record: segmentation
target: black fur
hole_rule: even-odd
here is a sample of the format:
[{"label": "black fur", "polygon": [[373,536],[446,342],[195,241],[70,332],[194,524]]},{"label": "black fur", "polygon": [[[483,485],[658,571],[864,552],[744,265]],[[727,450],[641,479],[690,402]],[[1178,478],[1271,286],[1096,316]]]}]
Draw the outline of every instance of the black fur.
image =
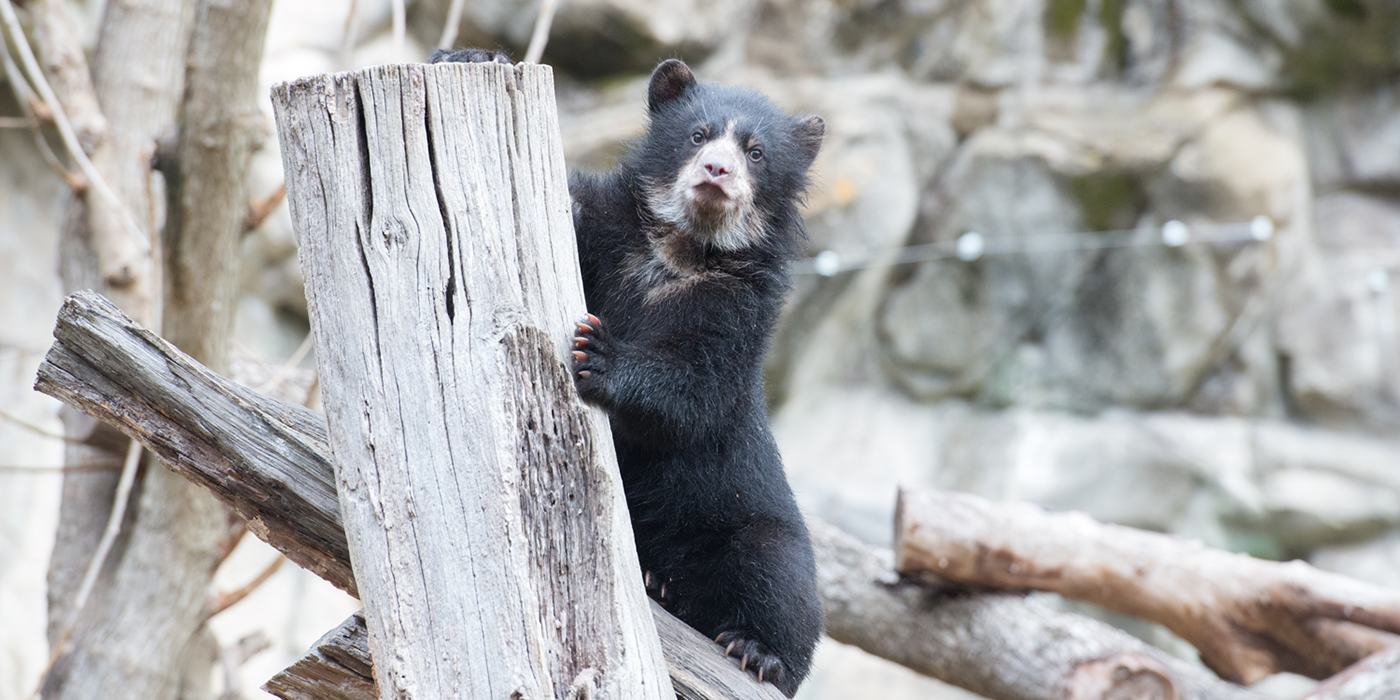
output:
[{"label": "black fur", "polygon": [[[647,591],[681,619],[719,643],[747,669],[792,696],[807,673],[825,620],[817,597],[813,556],[808,534],[785,477],[777,447],[768,426],[761,365],[781,304],[790,286],[787,263],[798,254],[804,232],[797,205],[807,185],[807,172],[820,146],[824,128],[820,118],[791,118],[753,90],[697,82],[683,62],[670,60],[657,67],[648,90],[649,130],[615,171],[599,175],[574,173],[569,184],[589,318],[579,324],[574,366],[580,396],[608,411]],[[720,174],[693,189],[702,199],[687,201],[685,173]],[[719,191],[746,193],[741,201],[715,195]],[[714,214],[726,202],[731,219]]]},{"label": "black fur", "polygon": [[457,62],[464,63],[484,63],[495,62],[509,65],[513,64],[509,56],[503,52],[477,48],[469,48],[456,51],[440,48],[435,50],[429,59],[429,63]]}]

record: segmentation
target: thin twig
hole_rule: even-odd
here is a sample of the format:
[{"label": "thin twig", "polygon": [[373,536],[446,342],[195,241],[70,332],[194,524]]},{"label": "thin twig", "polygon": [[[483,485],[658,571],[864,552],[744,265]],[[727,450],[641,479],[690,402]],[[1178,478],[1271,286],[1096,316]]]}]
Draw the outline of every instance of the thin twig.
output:
[{"label": "thin twig", "polygon": [[438,43],[439,48],[451,50],[456,40],[465,3],[465,0],[452,0],[442,34]]},{"label": "thin twig", "polygon": [[244,231],[252,231],[258,228],[277,208],[286,199],[286,185],[285,180],[274,192],[263,198],[256,198],[251,204]]},{"label": "thin twig", "polygon": [[0,418],[17,426],[44,437],[52,439],[59,440],[73,444],[85,444],[84,440],[79,439],[60,434],[50,431],[19,418],[3,410],[0,410]]},{"label": "thin twig", "polygon": [[525,63],[538,63],[546,46],[551,25],[557,6],[557,0],[543,0],[533,31],[531,41],[523,61]]},{"label": "thin twig", "polygon": [[34,466],[0,465],[0,474],[9,473],[17,473],[56,474],[103,471],[115,471],[121,468],[122,464],[120,460],[102,461],[101,460],[73,466]]},{"label": "thin twig", "polygon": [[86,191],[89,183],[83,177],[68,170],[58,158],[44,137],[40,128],[42,121],[34,112],[33,104],[43,104],[24,78],[10,56],[7,43],[4,38],[4,32],[0,30],[0,58],[3,62],[8,83],[12,86],[20,106],[26,117],[26,124],[31,127],[36,145],[45,161],[71,189],[80,194]]},{"label": "thin twig", "polygon": [[259,393],[263,393],[279,385],[287,373],[304,359],[313,346],[313,335],[309,332],[297,349],[274,373],[269,379],[253,389]]},{"label": "thin twig", "polygon": [[83,150],[72,127],[55,94],[43,74],[20,25],[11,0],[0,0],[0,16],[19,51],[26,74],[43,99],[44,104],[52,111],[55,124],[70,155],[79,166],[95,191],[117,211],[128,234],[141,253],[148,254],[152,248],[151,243],[143,233],[130,213],[103,179]]},{"label": "thin twig", "polygon": [[115,540],[120,531],[142,454],[142,447],[139,442],[131,440],[113,502],[113,506],[105,529],[87,569],[62,630],[54,644],[48,661],[30,698],[36,700],[49,673],[60,656],[64,653],[80,614],[86,605]]},{"label": "thin twig", "polygon": [[241,601],[274,575],[286,559],[285,556],[279,554],[274,561],[246,585],[233,591],[217,593],[210,613],[211,617],[219,614]]}]

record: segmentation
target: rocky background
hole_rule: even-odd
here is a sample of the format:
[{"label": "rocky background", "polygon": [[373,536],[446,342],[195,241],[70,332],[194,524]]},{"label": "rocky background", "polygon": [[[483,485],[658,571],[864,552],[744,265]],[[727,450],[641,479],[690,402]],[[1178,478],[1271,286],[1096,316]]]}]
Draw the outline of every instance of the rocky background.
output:
[{"label": "rocky background", "polygon": [[[1296,558],[1377,583],[1400,586],[1400,360],[1394,278],[1400,262],[1400,5],[1378,0],[570,0],[560,6],[544,61],[556,67],[567,157],[574,167],[605,169],[644,126],[645,77],[659,58],[682,56],[706,79],[754,86],[794,113],[820,113],[829,128],[807,208],[811,253],[835,252],[835,275],[818,275],[805,263],[769,360],[769,399],[790,476],[805,506],[876,545],[889,543],[896,483],[923,484],[1042,504],[1271,558]],[[59,301],[55,245],[63,188],[39,160],[25,131],[0,128],[0,411],[53,430],[57,406],[28,390]],[[265,86],[301,75],[425,57],[441,35],[449,0],[410,1],[404,42],[394,41],[387,0],[348,1],[286,2],[275,7],[263,74]],[[43,576],[57,502],[56,476],[0,469],[0,699],[26,697],[43,662]],[[308,330],[294,244],[285,210],[245,240],[238,338],[244,359],[276,364],[293,354]],[[272,645],[241,668],[244,697],[354,607],[313,577],[286,566],[262,591],[214,620],[225,645],[260,630]],[[967,698],[971,696],[829,641],[801,698]],[[538,3],[488,0],[468,3],[455,43],[525,51]],[[56,465],[61,450],[52,440],[0,418],[0,466]],[[250,539],[222,574],[234,588],[273,557]],[[256,159],[254,193],[270,192],[282,180],[274,139]],[[1190,659],[1194,652],[1160,628],[1089,610]],[[955,241],[971,230],[983,236],[985,253],[966,260],[953,255]],[[1280,698],[1302,693],[1310,681],[1275,677],[1264,684]],[[1163,225],[1185,222],[1192,242],[1163,246]],[[0,113],[17,114],[5,88]],[[91,23],[99,14],[94,3],[80,5]]]}]

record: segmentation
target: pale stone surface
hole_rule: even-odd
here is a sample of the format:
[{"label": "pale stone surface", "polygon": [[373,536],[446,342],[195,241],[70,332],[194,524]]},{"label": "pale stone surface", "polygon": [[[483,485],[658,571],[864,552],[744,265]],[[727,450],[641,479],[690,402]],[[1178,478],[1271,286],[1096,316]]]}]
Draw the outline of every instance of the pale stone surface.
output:
[{"label": "pale stone surface", "polygon": [[813,673],[799,691],[795,700],[848,700],[856,698],[919,698],[923,700],[978,700],[981,696],[919,674],[868,653],[825,637],[817,648]]}]

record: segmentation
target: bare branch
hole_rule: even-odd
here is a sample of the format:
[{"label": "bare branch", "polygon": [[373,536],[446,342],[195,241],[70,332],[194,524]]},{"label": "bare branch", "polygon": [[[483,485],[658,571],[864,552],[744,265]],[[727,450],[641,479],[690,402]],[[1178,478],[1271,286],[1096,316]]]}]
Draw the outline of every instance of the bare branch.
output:
[{"label": "bare branch", "polygon": [[127,506],[142,454],[142,444],[131,440],[107,523],[96,550],[89,563],[75,598],[54,644],[48,661],[31,696],[31,700],[38,697],[48,675],[58,658],[64,654],[80,615],[85,607],[118,534],[127,511]]},{"label": "bare branch", "polygon": [[7,80],[16,94],[17,101],[25,115],[24,124],[31,128],[36,146],[49,167],[79,196],[86,191],[89,182],[81,176],[70,172],[57,157],[42,134],[40,127],[42,121],[35,111],[34,106],[42,103],[32,90],[11,58],[3,31],[0,31],[0,63],[3,63]]},{"label": "bare branch", "polygon": [[1320,684],[1305,700],[1373,700],[1400,697],[1400,647],[1390,647],[1367,658]]},{"label": "bare branch", "polygon": [[70,155],[78,165],[93,188],[120,216],[125,230],[139,250],[146,255],[151,249],[151,244],[131,214],[101,176],[88,158],[73,128],[56,96],[39,67],[33,51],[24,35],[10,0],[0,0],[0,18],[4,21],[10,37],[19,51],[27,76],[42,97],[46,107],[52,111],[55,123]]},{"label": "bare branch", "polygon": [[522,62],[527,63],[538,63],[548,42],[549,33],[553,18],[557,8],[557,0],[542,0],[541,7],[532,33],[532,37],[525,56]]},{"label": "bare branch", "polygon": [[1016,595],[936,591],[900,580],[891,567],[894,555],[888,550],[872,547],[828,524],[808,516],[817,558],[819,589],[828,618],[827,635],[927,675],[996,700],[1090,700],[1116,698],[1194,700],[1258,700],[1260,696],[1208,674],[1107,625],[1082,616],[1054,611],[1042,603]]},{"label": "bare branch", "polygon": [[265,197],[256,198],[252,201],[244,228],[245,232],[256,230],[286,199],[286,185],[284,181],[270,194]]},{"label": "bare branch", "polygon": [[85,53],[79,37],[77,22],[67,0],[30,0],[25,4],[32,20],[35,46],[60,104],[71,121],[84,152],[91,154],[106,135],[108,125],[99,105]]},{"label": "bare branch", "polygon": [[442,33],[438,43],[439,48],[451,50],[456,40],[463,11],[465,4],[465,0],[452,0]]},{"label": "bare branch", "polygon": [[994,503],[971,495],[904,488],[900,493],[896,530],[898,569],[910,577],[932,575],[961,583],[1001,588],[1046,590],[1163,624],[1198,649],[1205,664],[1227,679],[1250,684],[1281,670],[1323,679],[1398,640],[1391,633],[1400,633],[1400,593],[1318,570],[1303,562],[1278,563],[1208,548],[1200,543],[1119,526],[1099,524],[1081,513],[1052,514],[1030,504]]},{"label": "bare branch", "polygon": [[275,574],[285,560],[284,556],[278,555],[276,559],[252,580],[243,586],[232,591],[218,593],[211,608],[211,617],[219,614],[240,602]]}]

